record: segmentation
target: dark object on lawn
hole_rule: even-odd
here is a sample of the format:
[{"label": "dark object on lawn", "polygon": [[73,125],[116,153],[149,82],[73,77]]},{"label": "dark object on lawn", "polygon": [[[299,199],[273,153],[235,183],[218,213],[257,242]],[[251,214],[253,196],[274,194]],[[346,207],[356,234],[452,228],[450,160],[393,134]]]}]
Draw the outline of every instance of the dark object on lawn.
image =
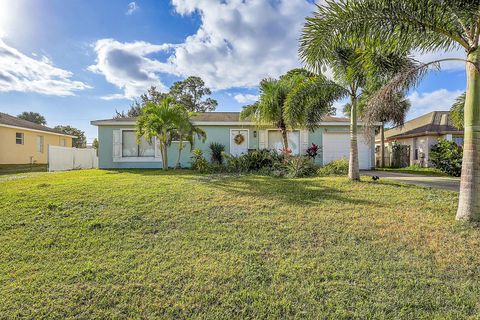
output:
[{"label": "dark object on lawn", "polygon": [[372,175],[372,180],[376,181],[380,179],[379,177],[374,175],[373,177]]}]

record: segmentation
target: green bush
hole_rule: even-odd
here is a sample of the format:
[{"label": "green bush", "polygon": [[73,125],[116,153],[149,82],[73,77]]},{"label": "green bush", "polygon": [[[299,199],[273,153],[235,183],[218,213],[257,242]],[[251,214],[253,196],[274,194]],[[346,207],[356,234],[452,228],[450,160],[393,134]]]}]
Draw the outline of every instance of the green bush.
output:
[{"label": "green bush", "polygon": [[438,143],[431,148],[430,155],[430,162],[438,169],[443,172],[453,176],[460,176],[461,172],[463,152],[462,148],[452,141],[449,141],[444,139],[440,139]]},{"label": "green bush", "polygon": [[222,165],[223,163],[223,156],[225,148],[225,146],[224,145],[220,143],[214,142],[209,145],[209,147],[211,151],[211,160],[212,164]]},{"label": "green bush", "polygon": [[289,157],[285,162],[285,175],[292,178],[307,177],[313,176],[316,174],[317,168],[314,163],[312,159],[306,156],[300,156],[296,157]]},{"label": "green bush", "polygon": [[344,158],[343,159],[335,160],[320,168],[317,172],[317,174],[321,176],[342,175],[347,175],[348,173],[349,164],[347,160]]},{"label": "green bush", "polygon": [[226,159],[226,170],[230,172],[244,173],[247,172],[256,172],[260,171],[265,172],[277,169],[282,164],[284,156],[274,151],[271,151],[263,149],[265,150],[252,151],[237,157],[229,155],[225,155]]},{"label": "green bush", "polygon": [[209,171],[209,164],[208,162],[203,155],[203,151],[199,149],[194,149],[192,153],[193,154],[191,158],[191,168],[202,173],[205,173]]}]

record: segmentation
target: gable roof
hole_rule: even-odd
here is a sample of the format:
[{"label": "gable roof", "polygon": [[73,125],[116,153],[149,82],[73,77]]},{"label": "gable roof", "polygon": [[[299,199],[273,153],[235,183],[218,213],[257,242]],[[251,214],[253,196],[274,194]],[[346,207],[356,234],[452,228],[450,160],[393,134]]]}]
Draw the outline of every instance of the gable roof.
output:
[{"label": "gable roof", "polygon": [[[209,125],[207,124],[216,125],[241,124],[253,124],[253,122],[249,120],[240,120],[240,112],[205,112],[203,113],[199,113],[191,119],[193,123],[199,125]],[[131,124],[135,122],[137,118],[117,118],[119,119],[114,119],[96,120],[91,122],[92,125],[110,125],[127,124]],[[333,123],[349,124],[350,120],[347,118],[329,116],[325,116],[322,122]]]},{"label": "gable roof", "polygon": [[[397,139],[414,137],[426,135],[462,134],[464,130],[460,130],[454,127],[450,115],[449,111],[434,111],[421,116],[406,122],[403,126],[396,127],[385,131],[385,139],[390,141]],[[377,135],[377,140],[379,139],[379,135]]]},{"label": "gable roof", "polygon": [[45,132],[57,135],[67,136],[69,137],[76,138],[76,136],[69,135],[57,130],[38,124],[25,120],[15,117],[5,113],[0,112],[0,126],[12,127],[35,131]]}]

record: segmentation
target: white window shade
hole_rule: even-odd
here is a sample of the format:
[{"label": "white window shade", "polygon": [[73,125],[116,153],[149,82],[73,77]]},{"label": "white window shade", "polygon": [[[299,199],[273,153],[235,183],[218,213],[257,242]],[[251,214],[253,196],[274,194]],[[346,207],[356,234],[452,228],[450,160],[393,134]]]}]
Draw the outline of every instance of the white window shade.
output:
[{"label": "white window shade", "polygon": [[137,157],[138,155],[138,146],[136,140],[136,135],[134,131],[123,131],[122,134],[122,157]]},{"label": "white window shade", "polygon": [[[281,132],[278,130],[268,130],[268,149],[273,150],[280,152],[283,150],[283,138]],[[289,143],[288,148],[291,150],[293,155],[298,155],[300,151],[300,131],[287,132],[288,145]]]},{"label": "white window shade", "polygon": [[142,137],[140,141],[139,150],[139,156],[142,157],[154,157],[155,155],[155,153],[154,144],[149,142],[144,138]]}]

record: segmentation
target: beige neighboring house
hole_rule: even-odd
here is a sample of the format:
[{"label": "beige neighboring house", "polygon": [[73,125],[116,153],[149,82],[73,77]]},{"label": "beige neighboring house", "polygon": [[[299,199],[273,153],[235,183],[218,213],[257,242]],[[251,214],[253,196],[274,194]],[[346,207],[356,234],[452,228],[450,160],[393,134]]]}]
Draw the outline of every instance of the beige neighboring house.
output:
[{"label": "beige neighboring house", "polygon": [[32,164],[30,163],[45,164],[48,162],[48,145],[70,147],[72,147],[72,138],[76,138],[75,136],[67,135],[61,132],[45,126],[28,121],[0,112],[0,164]]},{"label": "beige neighboring house", "polygon": [[[412,120],[405,122],[404,126],[396,127],[385,131],[385,144],[386,148],[385,153],[386,157],[385,164],[389,164],[392,146],[395,141],[400,144],[409,146],[409,159],[410,165],[416,164],[425,167],[432,166],[429,162],[429,153],[432,146],[436,144],[440,138],[453,141],[462,147],[463,143],[463,130],[456,129],[453,125],[448,111],[433,111]],[[375,137],[375,155],[377,167],[380,162],[380,147],[381,143],[380,134]]]}]

